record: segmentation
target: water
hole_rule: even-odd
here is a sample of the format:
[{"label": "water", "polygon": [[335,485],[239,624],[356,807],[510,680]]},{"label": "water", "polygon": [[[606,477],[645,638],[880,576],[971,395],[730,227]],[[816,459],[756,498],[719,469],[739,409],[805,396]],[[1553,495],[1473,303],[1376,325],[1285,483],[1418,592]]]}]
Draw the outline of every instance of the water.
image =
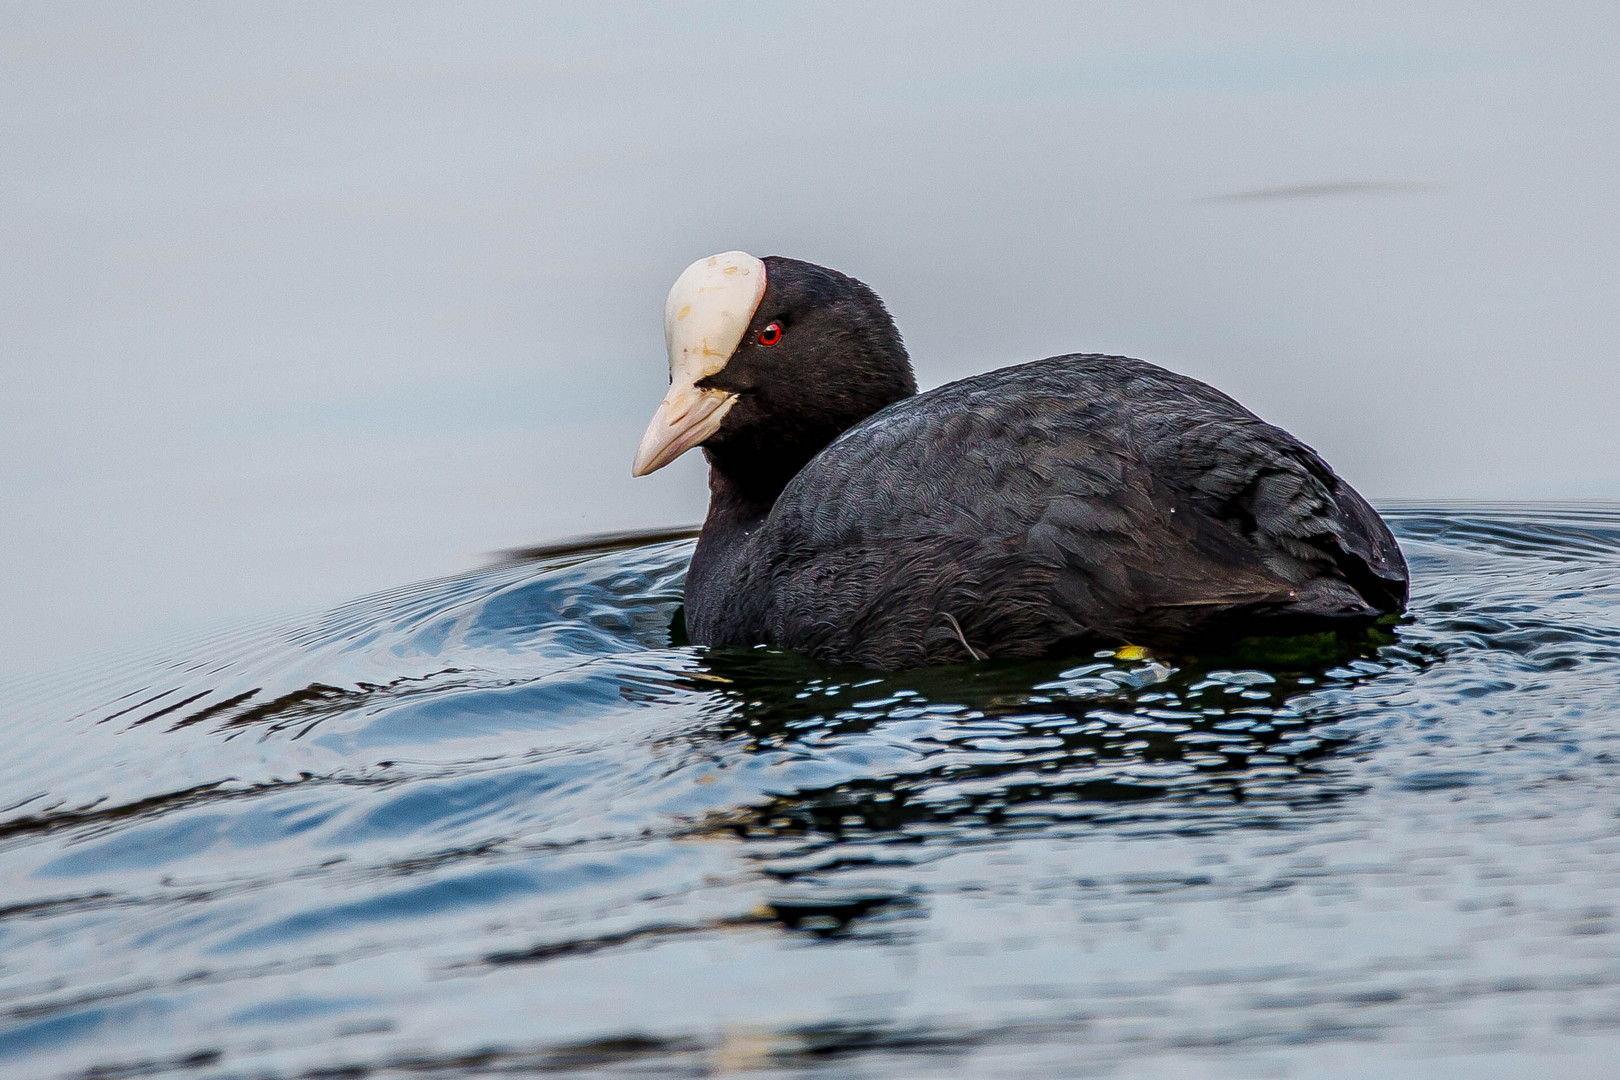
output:
[{"label": "water", "polygon": [[1389,513],[1414,570],[1412,617],[1389,634],[1333,649],[1173,666],[1155,659],[971,665],[880,677],[761,651],[716,653],[670,642],[690,539],[662,537],[527,558],[362,599],[315,618],[181,642],[146,659],[90,667],[79,680],[13,684],[0,700],[6,756],[0,767],[0,1072],[9,1077],[472,1075],[589,1070],[605,1075],[1449,1076],[1600,1075],[1611,1067],[1620,1003],[1620,507],[1454,505]]}]

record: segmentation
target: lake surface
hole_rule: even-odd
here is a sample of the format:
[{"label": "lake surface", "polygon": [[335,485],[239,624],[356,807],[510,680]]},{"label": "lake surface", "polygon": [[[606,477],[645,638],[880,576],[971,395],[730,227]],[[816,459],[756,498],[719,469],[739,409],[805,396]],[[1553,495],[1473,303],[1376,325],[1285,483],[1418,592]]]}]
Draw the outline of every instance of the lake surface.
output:
[{"label": "lake surface", "polygon": [[1620,1003],[1620,506],[1456,504],[1386,508],[1414,570],[1412,616],[1388,633],[1291,655],[964,665],[882,677],[759,651],[708,651],[671,642],[690,539],[669,536],[536,556],[359,599],[312,617],[238,627],[57,678],[15,681],[0,694],[0,881],[0,1072],[8,1077],[601,1075],[1506,1077],[1611,1075]]}]

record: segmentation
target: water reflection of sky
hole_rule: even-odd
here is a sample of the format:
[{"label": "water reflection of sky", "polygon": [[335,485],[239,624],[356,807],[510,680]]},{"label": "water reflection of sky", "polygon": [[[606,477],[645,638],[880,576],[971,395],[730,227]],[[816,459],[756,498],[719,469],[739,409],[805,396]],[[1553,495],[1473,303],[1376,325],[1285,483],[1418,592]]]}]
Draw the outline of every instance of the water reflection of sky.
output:
[{"label": "water reflection of sky", "polygon": [[1620,496],[1618,329],[1620,18],[1611,6],[1366,5],[1341,13],[1273,5],[646,5],[63,5],[10,4],[0,45],[0,379],[0,597],[6,667],[54,663],[144,635],[328,603],[471,564],[483,552],[569,533],[697,519],[704,497],[698,461],[632,483],[627,460],[662,385],[661,296],[687,260],[725,246],[800,255],[862,275],[890,302],[927,384],[1071,348],[1133,353],[1205,377],[1314,444],[1371,497]]}]

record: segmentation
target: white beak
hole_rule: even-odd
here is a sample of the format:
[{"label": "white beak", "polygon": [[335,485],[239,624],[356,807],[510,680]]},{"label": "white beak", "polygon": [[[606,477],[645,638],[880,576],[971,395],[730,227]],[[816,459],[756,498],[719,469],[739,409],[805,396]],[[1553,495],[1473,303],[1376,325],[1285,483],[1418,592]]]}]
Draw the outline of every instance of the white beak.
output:
[{"label": "white beak", "polygon": [[703,443],[717,431],[725,415],[736,400],[736,395],[716,389],[700,389],[688,384],[674,384],[659,406],[638,447],[632,468],[632,476],[640,477],[665,466],[693,447]]},{"label": "white beak", "polygon": [[738,250],[700,259],[687,268],[676,281],[666,301],[665,329],[672,383],[640,442],[631,471],[638,477],[659,469],[714,435],[737,398],[732,392],[696,386],[698,382],[721,371],[737,349],[765,291],[765,266],[759,259]]}]

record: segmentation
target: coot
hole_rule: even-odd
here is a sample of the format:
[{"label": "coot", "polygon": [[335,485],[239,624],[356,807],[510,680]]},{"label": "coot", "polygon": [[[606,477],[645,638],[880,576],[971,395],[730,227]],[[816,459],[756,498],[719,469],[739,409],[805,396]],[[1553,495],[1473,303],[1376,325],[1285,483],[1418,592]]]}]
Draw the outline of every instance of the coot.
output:
[{"label": "coot", "polygon": [[695,644],[777,646],[833,662],[888,669],[989,657],[1034,657],[1116,644],[1181,649],[1238,637],[1353,627],[1403,609],[1409,583],[1403,555],[1378,514],[1310,448],[1202,382],[1133,358],[1089,354],[1063,355],[978,375],[919,394],[902,340],[878,295],[854,278],[804,261],[732,251],[697,261],[672,286],[664,317],[672,383],[637,451],[632,473],[643,476],[699,445],[710,463],[710,505],[686,582],[685,626]]}]

